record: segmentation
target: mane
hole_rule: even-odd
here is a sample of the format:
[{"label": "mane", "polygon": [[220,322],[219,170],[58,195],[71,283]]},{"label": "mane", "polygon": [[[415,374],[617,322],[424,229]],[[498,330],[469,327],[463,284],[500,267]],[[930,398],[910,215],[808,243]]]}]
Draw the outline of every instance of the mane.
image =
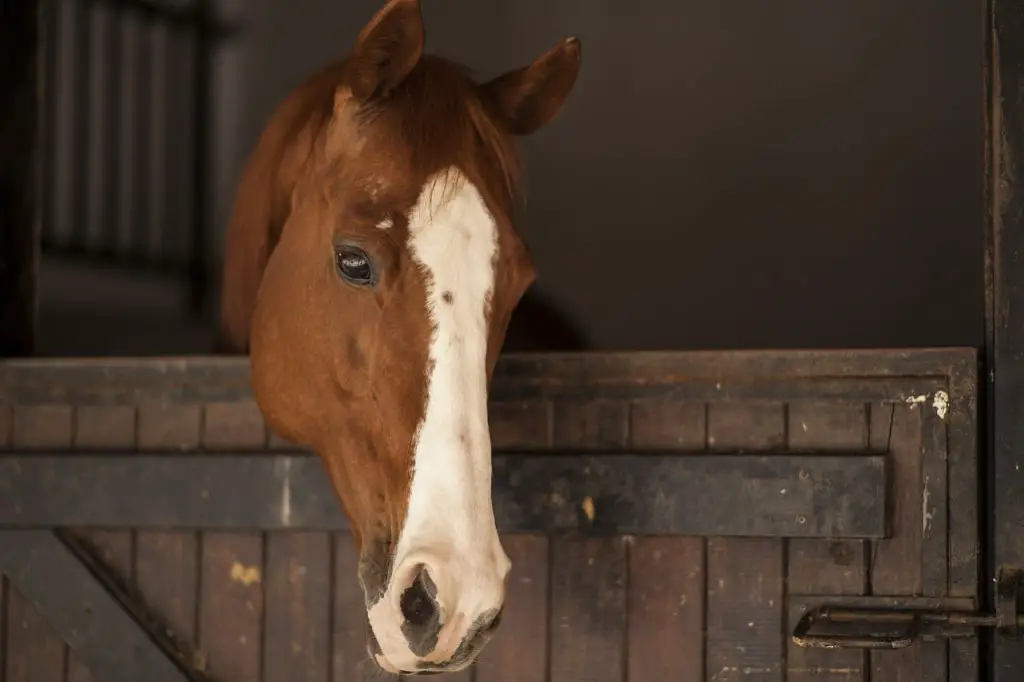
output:
[{"label": "mane", "polygon": [[[512,202],[520,188],[520,162],[512,136],[503,128],[489,103],[483,99],[479,86],[475,83],[466,67],[438,56],[424,55],[417,65],[399,85],[387,94],[374,98],[363,106],[356,115],[359,125],[384,125],[387,134],[396,136],[410,152],[414,171],[426,174],[441,167],[472,161],[485,181],[503,189],[507,200]],[[329,107],[324,113],[329,117]]]}]

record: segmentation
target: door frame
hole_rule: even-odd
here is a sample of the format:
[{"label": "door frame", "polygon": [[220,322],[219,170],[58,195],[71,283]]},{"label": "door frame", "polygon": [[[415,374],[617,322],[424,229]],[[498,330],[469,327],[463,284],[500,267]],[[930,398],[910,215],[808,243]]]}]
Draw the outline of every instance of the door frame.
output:
[{"label": "door frame", "polygon": [[[985,5],[985,53],[984,60],[986,131],[985,220],[986,228],[985,291],[986,339],[980,375],[984,378],[981,431],[984,447],[983,470],[982,586],[991,605],[995,599],[993,578],[1001,566],[1024,567],[1024,537],[1019,520],[1024,517],[1024,421],[1020,418],[1024,411],[1024,260],[1017,254],[1024,254],[1024,178],[1020,175],[1024,157],[1024,17],[1018,5],[1010,0],[993,0]],[[982,632],[990,666],[986,678],[992,682],[1014,682],[1024,669],[1024,644]]]}]

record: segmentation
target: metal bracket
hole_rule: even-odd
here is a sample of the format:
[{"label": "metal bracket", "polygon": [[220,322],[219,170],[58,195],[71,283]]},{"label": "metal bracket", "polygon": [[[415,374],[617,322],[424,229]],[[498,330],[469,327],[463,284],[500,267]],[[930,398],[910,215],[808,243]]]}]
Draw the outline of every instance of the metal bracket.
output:
[{"label": "metal bracket", "polygon": [[[933,640],[939,637],[974,637],[978,628],[993,628],[1004,638],[1018,639],[1024,631],[1024,570],[1005,567],[999,570],[995,613],[937,608],[925,609],[901,608],[861,608],[830,605],[810,609],[800,619],[792,632],[792,641],[802,647],[818,648],[895,649],[905,648],[919,641]],[[818,625],[836,625],[838,629],[811,632]]]}]

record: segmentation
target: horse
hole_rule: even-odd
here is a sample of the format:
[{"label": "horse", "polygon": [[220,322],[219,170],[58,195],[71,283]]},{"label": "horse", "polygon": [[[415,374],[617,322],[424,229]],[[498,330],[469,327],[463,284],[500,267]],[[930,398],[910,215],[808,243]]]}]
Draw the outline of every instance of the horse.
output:
[{"label": "horse", "polygon": [[223,347],[248,356],[253,396],[270,429],[291,442],[312,449],[324,464],[358,548],[357,579],[365,596],[367,652],[379,669],[396,674],[452,672],[469,667],[498,628],[511,563],[500,542],[491,499],[491,450],[487,405],[492,375],[512,312],[536,277],[529,250],[512,223],[522,174],[516,139],[539,130],[559,113],[576,83],[582,53],[579,38],[567,37],[532,62],[483,82],[452,61],[424,52],[425,33],[419,0],[390,0],[360,30],[348,55],[305,78],[274,110],[243,169],[226,238],[219,325]]}]

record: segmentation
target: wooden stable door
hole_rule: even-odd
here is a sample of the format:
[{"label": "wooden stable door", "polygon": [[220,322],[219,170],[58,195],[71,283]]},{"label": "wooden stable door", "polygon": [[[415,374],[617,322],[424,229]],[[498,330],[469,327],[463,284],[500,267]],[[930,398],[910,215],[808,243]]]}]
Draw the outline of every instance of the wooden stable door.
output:
[{"label": "wooden stable door", "polygon": [[[822,606],[979,610],[975,353],[969,349],[903,351],[532,355],[503,357],[493,386],[494,508],[513,565],[502,628],[473,669],[451,677],[482,682],[784,682],[971,682],[979,679],[979,637],[969,628],[953,639],[928,628],[900,650],[808,648],[791,636],[803,616]],[[321,682],[380,679],[365,656],[363,600],[355,580],[356,553],[319,461],[269,435],[251,398],[244,361],[196,358],[191,360],[15,362],[0,365],[0,507],[5,682],[220,679],[224,682]],[[840,626],[817,621],[803,639],[844,634],[903,636],[906,624]]]}]

